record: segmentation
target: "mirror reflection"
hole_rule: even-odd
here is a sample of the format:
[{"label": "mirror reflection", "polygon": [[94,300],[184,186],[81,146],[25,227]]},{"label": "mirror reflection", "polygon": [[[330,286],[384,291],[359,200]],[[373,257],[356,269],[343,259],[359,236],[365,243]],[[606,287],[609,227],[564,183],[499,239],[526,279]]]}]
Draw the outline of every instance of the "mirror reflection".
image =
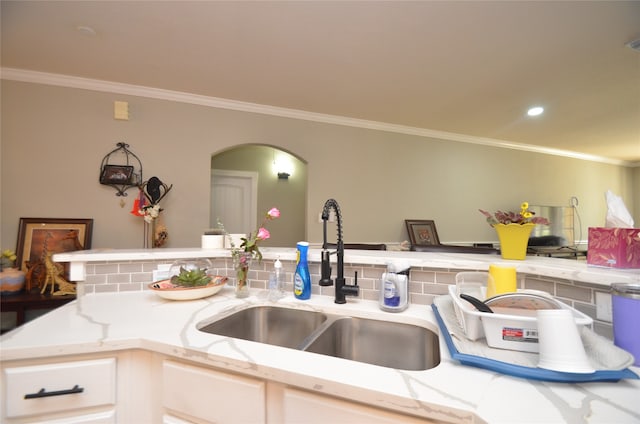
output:
[{"label": "mirror reflection", "polygon": [[210,227],[215,229],[220,221],[228,233],[248,233],[255,230],[262,221],[263,216],[271,207],[276,207],[281,211],[283,219],[274,220],[269,223],[271,238],[262,242],[262,246],[293,247],[298,241],[306,240],[307,231],[306,226],[307,164],[299,158],[278,148],[267,145],[247,144],[215,153],[211,158],[211,184]]}]

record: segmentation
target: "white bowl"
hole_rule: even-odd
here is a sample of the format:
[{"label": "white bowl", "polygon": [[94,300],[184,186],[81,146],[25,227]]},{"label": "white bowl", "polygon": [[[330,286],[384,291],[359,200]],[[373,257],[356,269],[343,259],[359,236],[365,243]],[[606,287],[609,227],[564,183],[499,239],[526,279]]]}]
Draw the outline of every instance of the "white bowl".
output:
[{"label": "white bowl", "polygon": [[161,297],[170,300],[192,300],[204,298],[218,293],[224,286],[229,278],[222,276],[217,276],[212,278],[212,280],[207,286],[189,287],[183,287],[175,286],[168,280],[164,280],[152,283],[148,285],[148,288]]}]

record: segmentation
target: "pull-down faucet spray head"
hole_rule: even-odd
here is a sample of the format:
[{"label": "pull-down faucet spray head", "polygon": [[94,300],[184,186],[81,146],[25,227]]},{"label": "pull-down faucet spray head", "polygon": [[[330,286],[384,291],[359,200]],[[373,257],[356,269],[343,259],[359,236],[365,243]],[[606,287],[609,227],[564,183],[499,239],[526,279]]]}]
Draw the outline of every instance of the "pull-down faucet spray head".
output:
[{"label": "pull-down faucet spray head", "polygon": [[330,286],[334,284],[331,278],[330,254],[330,252],[324,249],[321,254],[321,277],[319,281],[319,286]]}]

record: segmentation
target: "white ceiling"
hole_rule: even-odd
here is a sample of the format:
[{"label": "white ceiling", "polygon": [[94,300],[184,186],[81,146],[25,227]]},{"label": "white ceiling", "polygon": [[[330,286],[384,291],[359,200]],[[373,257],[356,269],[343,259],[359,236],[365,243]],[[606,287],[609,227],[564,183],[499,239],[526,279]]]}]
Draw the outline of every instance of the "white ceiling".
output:
[{"label": "white ceiling", "polygon": [[[640,162],[640,52],[624,45],[640,37],[640,1],[507,1],[412,1],[302,1],[298,2],[128,1],[60,1],[38,2],[1,0],[2,67],[97,79],[398,125],[581,153],[632,163]],[[547,112],[539,118],[526,118],[525,113],[530,105],[543,105]],[[95,36],[78,31],[80,25],[94,29]]]}]

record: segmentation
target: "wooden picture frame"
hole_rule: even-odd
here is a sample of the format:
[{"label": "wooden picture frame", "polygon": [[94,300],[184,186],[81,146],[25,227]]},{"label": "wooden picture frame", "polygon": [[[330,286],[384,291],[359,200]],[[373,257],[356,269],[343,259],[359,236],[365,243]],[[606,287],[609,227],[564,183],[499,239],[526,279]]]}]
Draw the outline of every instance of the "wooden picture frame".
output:
[{"label": "wooden picture frame", "polygon": [[134,166],[124,165],[104,165],[101,173],[100,180],[100,184],[111,185],[126,185],[130,183],[133,173]]},{"label": "wooden picture frame", "polygon": [[405,222],[410,241],[412,246],[431,246],[440,245],[440,243],[434,220],[405,220]]},{"label": "wooden picture frame", "polygon": [[[26,287],[28,291],[43,284],[46,272],[44,258],[47,254],[59,253],[91,249],[93,219],[42,218],[20,218],[16,254],[17,258],[16,265],[26,273]],[[65,278],[68,278],[68,264],[65,264]]]}]

